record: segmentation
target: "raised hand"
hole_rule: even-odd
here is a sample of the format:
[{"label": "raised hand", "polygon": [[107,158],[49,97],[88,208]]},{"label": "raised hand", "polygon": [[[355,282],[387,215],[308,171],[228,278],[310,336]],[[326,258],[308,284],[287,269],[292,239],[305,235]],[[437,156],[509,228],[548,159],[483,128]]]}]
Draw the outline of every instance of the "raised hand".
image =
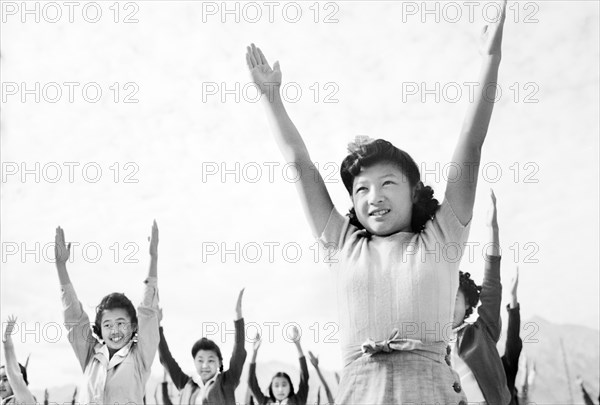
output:
[{"label": "raised hand", "polygon": [[312,365],[317,369],[319,364],[318,357],[315,357],[313,353],[310,351],[308,351],[309,357],[309,359]]},{"label": "raised hand", "polygon": [[159,325],[159,327],[161,323],[163,318],[163,311],[161,307],[160,309],[159,307],[157,316]]},{"label": "raised hand", "polygon": [[492,228],[497,229],[498,227],[497,216],[496,197],[493,190],[491,188],[490,190],[490,206],[488,210],[487,219],[487,225]]},{"label": "raised hand", "polygon": [[260,89],[262,94],[267,94],[268,97],[271,101],[274,94],[274,91],[278,91],[282,81],[282,75],[278,61],[274,64],[273,68],[271,68],[260,48],[257,48],[253,43],[247,47],[246,60],[254,82]]},{"label": "raised hand", "polygon": [[243,288],[240,292],[238,296],[238,297],[235,310],[236,312],[236,320],[238,320],[242,318],[243,317],[242,312],[242,302],[243,294],[245,290],[245,288]]},{"label": "raised hand", "polygon": [[297,344],[300,343],[300,333],[297,327],[295,326],[293,326],[291,332],[288,336],[293,342]]},{"label": "raised hand", "polygon": [[510,285],[511,302],[510,303],[511,307],[514,308],[517,306],[518,301],[517,296],[517,292],[519,277],[519,269],[517,265],[516,269],[515,274],[511,280]]},{"label": "raised hand", "polygon": [[64,231],[60,226],[56,228],[55,243],[55,260],[56,264],[64,264],[68,261],[70,254],[70,250],[71,244],[65,245],[65,240]]},{"label": "raised hand", "polygon": [[504,25],[506,17],[506,8],[507,0],[502,0],[501,11],[498,20],[491,24],[484,26],[481,41],[481,54],[483,55],[496,56],[501,58],[501,49]]},{"label": "raised hand", "polygon": [[258,351],[261,345],[262,341],[262,339],[259,333],[257,332],[254,339],[253,344],[253,351],[256,352]]},{"label": "raised hand", "polygon": [[11,315],[8,318],[6,328],[3,337],[3,342],[5,343],[10,340],[16,325],[16,321],[17,319],[15,316]]},{"label": "raised hand", "polygon": [[150,244],[149,248],[149,252],[152,257],[157,257],[158,253],[157,252],[159,238],[158,237],[158,227],[156,221],[154,219],[151,233],[151,237],[149,237]]}]

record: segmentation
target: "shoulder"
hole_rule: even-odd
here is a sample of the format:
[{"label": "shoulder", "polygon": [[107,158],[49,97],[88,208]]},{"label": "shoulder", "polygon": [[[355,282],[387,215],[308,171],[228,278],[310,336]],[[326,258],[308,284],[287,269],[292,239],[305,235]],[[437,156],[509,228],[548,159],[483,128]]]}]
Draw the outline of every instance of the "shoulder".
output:
[{"label": "shoulder", "polygon": [[432,219],[427,222],[423,231],[420,233],[420,237],[425,241],[432,240],[443,242],[462,242],[467,239],[470,226],[470,222],[466,225],[462,225],[457,217],[453,208],[447,198],[445,198]]}]

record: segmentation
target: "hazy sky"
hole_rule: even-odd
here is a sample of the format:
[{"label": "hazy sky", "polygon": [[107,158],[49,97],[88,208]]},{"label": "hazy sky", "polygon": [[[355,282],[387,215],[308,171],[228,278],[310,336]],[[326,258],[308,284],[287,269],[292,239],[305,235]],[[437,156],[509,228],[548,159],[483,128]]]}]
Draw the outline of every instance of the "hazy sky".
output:
[{"label": "hazy sky", "polygon": [[[337,315],[334,280],[316,246],[296,196],[293,171],[284,165],[249,77],[244,49],[251,41],[261,46],[270,62],[281,61],[288,110],[320,168],[337,208],[345,213],[351,204],[337,172],[348,142],[359,134],[385,138],[409,152],[423,169],[422,178],[443,198],[445,174],[479,70],[478,38],[484,24],[495,17],[496,5],[476,2],[423,3],[419,2],[227,2],[159,1],[126,2],[27,3],[2,1],[2,141],[2,263],[1,284],[2,323],[11,312],[26,324],[15,347],[21,359],[33,352],[31,375],[42,375],[46,386],[61,385],[81,375],[64,333],[58,282],[53,262],[54,229],[59,223],[74,246],[70,275],[88,314],[106,293],[119,290],[139,302],[148,264],[147,238],[154,217],[160,227],[159,288],[171,348],[186,370],[191,368],[188,352],[196,339],[209,332],[229,356],[233,335],[220,335],[231,329],[237,291],[245,286],[244,313],[247,322],[255,322],[274,342],[263,346],[261,358],[295,362],[295,350],[282,338],[287,324],[297,322],[302,328],[305,347],[320,353],[323,366],[334,369],[342,365],[335,334]],[[510,2],[500,72],[500,94],[485,144],[470,241],[481,244],[460,265],[480,282],[483,271],[481,247],[488,240],[484,224],[490,186],[497,193],[505,282],[518,264],[521,270],[520,299],[524,319],[537,315],[556,323],[581,324],[598,330],[598,211],[599,5],[591,1]],[[158,361],[153,371],[162,374]],[[53,364],[58,372],[46,373]]]}]

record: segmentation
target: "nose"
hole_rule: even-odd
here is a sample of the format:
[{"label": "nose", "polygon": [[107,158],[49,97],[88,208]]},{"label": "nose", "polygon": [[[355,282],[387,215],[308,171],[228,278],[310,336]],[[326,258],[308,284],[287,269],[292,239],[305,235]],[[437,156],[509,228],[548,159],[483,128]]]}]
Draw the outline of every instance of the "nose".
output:
[{"label": "nose", "polygon": [[373,205],[383,202],[384,197],[380,190],[374,187],[369,193],[369,203]]}]

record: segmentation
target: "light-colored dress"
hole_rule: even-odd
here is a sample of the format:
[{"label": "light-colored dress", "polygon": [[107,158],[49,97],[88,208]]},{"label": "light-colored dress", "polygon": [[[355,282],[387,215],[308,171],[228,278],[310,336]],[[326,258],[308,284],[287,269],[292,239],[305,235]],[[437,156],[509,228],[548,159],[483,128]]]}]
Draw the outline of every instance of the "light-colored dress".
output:
[{"label": "light-colored dress", "polygon": [[[344,368],[336,400],[337,404],[458,404],[466,400],[456,375],[446,360],[448,342],[452,337],[453,312],[459,281],[459,264],[469,232],[469,225],[462,226],[446,199],[421,233],[400,232],[386,237],[372,235],[349,224],[349,218],[341,216],[334,207],[320,240],[322,245],[331,251],[329,257],[337,278],[339,321]],[[368,340],[377,342],[389,339],[394,330],[398,331],[402,350],[364,355],[360,347]]]}]

